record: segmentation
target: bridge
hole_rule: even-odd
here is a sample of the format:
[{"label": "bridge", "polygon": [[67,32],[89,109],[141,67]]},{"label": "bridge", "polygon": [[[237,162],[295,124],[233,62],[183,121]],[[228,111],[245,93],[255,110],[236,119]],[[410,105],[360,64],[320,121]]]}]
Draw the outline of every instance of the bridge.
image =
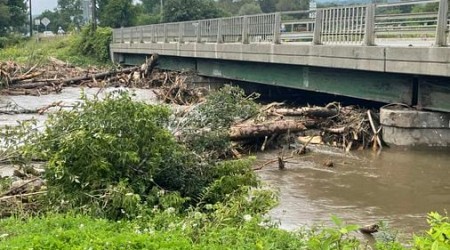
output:
[{"label": "bridge", "polygon": [[139,64],[152,54],[159,54],[161,68],[179,70],[195,70],[199,75],[239,80],[353,97],[387,103],[401,103],[418,106],[430,110],[450,112],[450,50],[448,46],[449,26],[448,0],[428,0],[390,4],[374,4],[326,8],[309,11],[295,11],[160,24],[115,29],[110,47],[112,60],[124,64]]}]

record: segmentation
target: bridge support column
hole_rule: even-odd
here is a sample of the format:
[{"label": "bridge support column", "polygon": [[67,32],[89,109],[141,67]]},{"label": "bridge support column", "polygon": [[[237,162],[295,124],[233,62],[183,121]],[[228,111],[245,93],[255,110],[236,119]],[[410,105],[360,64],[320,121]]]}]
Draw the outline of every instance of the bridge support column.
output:
[{"label": "bridge support column", "polygon": [[448,0],[440,0],[439,7],[437,25],[435,46],[441,47],[443,46],[447,46],[447,42],[448,24]]},{"label": "bridge support column", "polygon": [[388,144],[400,146],[450,146],[450,129],[449,125],[450,121],[450,113],[445,113],[425,111],[420,111],[410,108],[395,106],[380,109],[380,122],[383,126],[383,140]]}]

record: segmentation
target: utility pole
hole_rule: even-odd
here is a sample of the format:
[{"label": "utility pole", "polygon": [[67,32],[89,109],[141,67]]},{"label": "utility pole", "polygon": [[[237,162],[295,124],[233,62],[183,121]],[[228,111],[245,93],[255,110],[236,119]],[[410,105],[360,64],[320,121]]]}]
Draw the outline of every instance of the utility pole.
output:
[{"label": "utility pole", "polygon": [[160,0],[160,19],[162,22],[163,18],[163,0]]},{"label": "utility pole", "polygon": [[97,25],[97,21],[96,4],[96,0],[91,0],[92,7],[91,12],[92,10],[92,25],[93,31],[96,31]]},{"label": "utility pole", "polygon": [[29,0],[29,22],[30,28],[29,26],[30,37],[34,36],[33,35],[33,29],[32,14],[32,9],[31,0]]}]

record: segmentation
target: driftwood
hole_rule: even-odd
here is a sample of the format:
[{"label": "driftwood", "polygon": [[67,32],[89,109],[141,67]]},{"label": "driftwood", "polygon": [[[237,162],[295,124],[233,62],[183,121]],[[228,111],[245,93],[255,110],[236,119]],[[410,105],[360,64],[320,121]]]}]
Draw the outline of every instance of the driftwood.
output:
[{"label": "driftwood", "polygon": [[43,72],[37,71],[39,72],[35,72],[27,74],[21,76],[15,77],[10,78],[10,84],[13,84],[19,81],[25,80],[27,79],[31,79],[39,76],[43,74]]},{"label": "driftwood", "polygon": [[[33,95],[38,96],[52,92],[60,92],[63,86],[74,85],[79,85],[83,84],[87,86],[98,87],[103,87],[111,84],[115,86],[120,85],[133,86],[147,84],[149,79],[144,79],[147,75],[151,73],[156,65],[158,56],[153,54],[145,63],[140,66],[133,67],[116,70],[112,70],[104,72],[100,72],[96,69],[82,69],[71,65],[55,58],[49,57],[51,64],[39,67],[36,65],[27,70],[25,74],[20,74],[26,70],[13,62],[0,63],[0,86],[2,85],[3,89],[0,89],[0,94],[9,95]],[[100,79],[105,79],[105,81],[96,81]]]},{"label": "driftwood", "polygon": [[290,116],[302,116],[321,117],[330,117],[335,116],[338,114],[338,110],[334,108],[322,107],[303,107],[299,108],[274,108],[269,111],[269,114],[277,115]]},{"label": "driftwood", "polygon": [[135,67],[127,68],[119,70],[111,70],[111,71],[94,74],[88,74],[84,76],[75,77],[62,80],[61,82],[66,85],[77,84],[81,82],[82,81],[96,79],[104,78],[114,74],[125,73],[125,74],[140,70],[141,66],[137,66]]},{"label": "driftwood", "polygon": [[15,198],[22,198],[26,197],[33,196],[41,194],[45,194],[48,192],[46,191],[37,191],[39,192],[29,193],[21,194],[9,196],[0,197],[0,201],[2,201]]},{"label": "driftwood", "polygon": [[32,89],[45,87],[50,86],[48,87],[53,87],[57,85],[57,84],[54,83],[54,81],[38,81],[40,82],[21,83],[15,84],[10,86],[10,89]]},{"label": "driftwood", "polygon": [[370,225],[367,225],[363,227],[359,228],[359,231],[364,234],[372,234],[378,232],[379,226],[380,225],[374,224]]},{"label": "driftwood", "polygon": [[287,131],[294,132],[301,131],[307,128],[304,123],[300,121],[288,120],[280,120],[276,121],[271,121],[259,124],[246,124],[242,125],[242,124],[235,125],[230,128],[229,137],[233,140],[246,138],[257,137],[261,137],[271,135],[277,133],[279,134],[289,132]]}]

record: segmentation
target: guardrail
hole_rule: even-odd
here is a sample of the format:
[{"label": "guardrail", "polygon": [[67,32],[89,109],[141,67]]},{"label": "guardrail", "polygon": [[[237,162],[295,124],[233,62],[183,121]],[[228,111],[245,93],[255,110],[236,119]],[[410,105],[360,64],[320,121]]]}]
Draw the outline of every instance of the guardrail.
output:
[{"label": "guardrail", "polygon": [[[307,41],[315,45],[328,44],[342,45],[347,44],[372,46],[376,44],[376,39],[395,39],[399,40],[418,39],[433,39],[434,46],[447,46],[449,26],[448,9],[448,0],[424,0],[426,1],[405,2],[390,4],[349,6],[318,9],[314,11],[297,11],[212,19],[160,24],[114,29],[113,34],[113,43],[170,43],[174,42],[183,43],[241,43],[245,44],[254,43],[283,43]],[[413,6],[435,3],[437,11],[431,11],[402,13],[397,9],[408,8],[415,10]],[[295,15],[299,15],[300,19],[293,17]],[[283,21],[284,17],[291,20]]]}]

